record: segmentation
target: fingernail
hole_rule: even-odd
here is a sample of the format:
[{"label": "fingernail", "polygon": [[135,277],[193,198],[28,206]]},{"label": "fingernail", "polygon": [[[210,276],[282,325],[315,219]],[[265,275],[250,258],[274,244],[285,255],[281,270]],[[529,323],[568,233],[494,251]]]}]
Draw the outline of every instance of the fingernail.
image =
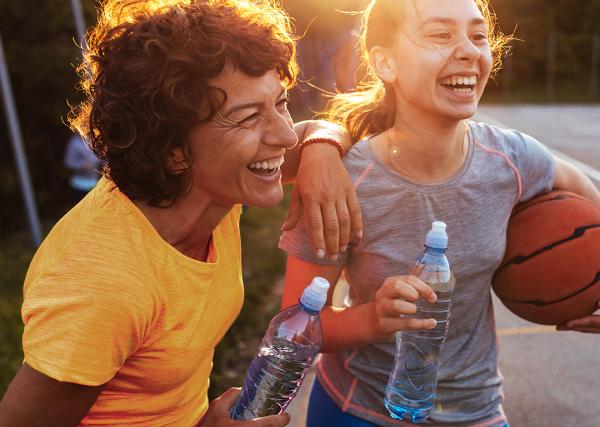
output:
[{"label": "fingernail", "polygon": [[316,254],[317,258],[322,259],[323,259],[325,255],[325,251],[322,249],[318,249],[316,252]]},{"label": "fingernail", "polygon": [[341,252],[345,253],[346,252],[348,247],[347,245],[343,245],[341,249]]},{"label": "fingernail", "polygon": [[284,222],[282,226],[281,227],[281,231],[285,231],[286,230],[287,222],[288,221]]},{"label": "fingernail", "polygon": [[334,255],[330,255],[329,259],[331,260],[329,261],[336,261],[338,257],[338,255],[336,254],[332,254]]},{"label": "fingernail", "polygon": [[437,296],[434,292],[430,298],[431,302],[435,302],[437,300]]},{"label": "fingernail", "polygon": [[359,230],[357,233],[357,236],[360,240],[363,236],[363,230]]}]

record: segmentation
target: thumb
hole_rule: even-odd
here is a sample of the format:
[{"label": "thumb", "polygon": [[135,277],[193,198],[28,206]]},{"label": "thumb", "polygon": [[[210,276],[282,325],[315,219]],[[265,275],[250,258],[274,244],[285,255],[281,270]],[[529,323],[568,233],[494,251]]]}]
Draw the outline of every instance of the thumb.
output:
[{"label": "thumb", "polygon": [[228,409],[233,406],[241,391],[241,388],[236,387],[232,387],[225,392],[217,398],[219,404]]},{"label": "thumb", "polygon": [[248,422],[248,427],[282,427],[287,425],[290,421],[290,417],[288,413],[282,412],[281,414],[268,416],[255,419]]},{"label": "thumb", "polygon": [[299,192],[295,186],[292,193],[292,194],[287,216],[285,221],[281,228],[281,231],[288,231],[294,228],[297,224],[301,217],[302,209],[302,201]]}]

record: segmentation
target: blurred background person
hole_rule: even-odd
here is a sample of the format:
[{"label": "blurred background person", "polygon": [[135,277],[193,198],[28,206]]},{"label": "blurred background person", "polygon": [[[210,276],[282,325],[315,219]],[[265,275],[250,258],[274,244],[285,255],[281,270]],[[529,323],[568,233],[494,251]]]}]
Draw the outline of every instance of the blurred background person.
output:
[{"label": "blurred background person", "polygon": [[69,182],[70,192],[70,198],[74,204],[82,199],[92,188],[94,188],[100,177],[100,170],[103,163],[93,152],[87,145],[79,133],[73,133],[69,139],[66,146],[64,156],[64,165],[70,172]]},{"label": "blurred background person", "polygon": [[297,44],[298,60],[301,71],[298,86],[291,92],[293,108],[292,112],[296,117],[307,118],[321,110],[326,100],[324,93],[331,92],[348,92],[355,88],[356,76],[360,61],[358,50],[359,32],[361,20],[361,12],[365,5],[365,0],[335,0],[327,2],[319,1],[287,0],[283,2],[285,8],[295,20],[296,33],[301,37]]}]

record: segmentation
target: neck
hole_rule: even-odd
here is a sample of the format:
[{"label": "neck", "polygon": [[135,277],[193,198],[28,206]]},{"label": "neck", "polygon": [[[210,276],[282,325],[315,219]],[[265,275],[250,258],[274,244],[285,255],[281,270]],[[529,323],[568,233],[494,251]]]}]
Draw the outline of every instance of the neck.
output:
[{"label": "neck", "polygon": [[468,152],[468,139],[466,133],[466,124],[462,121],[447,123],[439,122],[436,127],[429,123],[425,126],[415,125],[398,116],[393,127],[379,136],[379,144],[378,154],[387,164],[401,174],[419,183],[431,183],[440,182],[447,179],[453,175],[462,167]]},{"label": "neck", "polygon": [[193,259],[206,262],[208,255],[210,241],[214,230],[233,206],[222,206],[216,205],[206,200],[195,198],[190,193],[176,200],[174,204],[165,208],[154,207],[149,205],[144,201],[133,201],[154,227],[162,238],[181,253]]}]

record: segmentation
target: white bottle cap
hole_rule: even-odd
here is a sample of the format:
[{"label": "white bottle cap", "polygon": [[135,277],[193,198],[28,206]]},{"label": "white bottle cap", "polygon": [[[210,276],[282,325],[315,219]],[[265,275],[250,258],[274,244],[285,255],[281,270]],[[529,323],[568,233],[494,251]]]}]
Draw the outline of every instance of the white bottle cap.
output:
[{"label": "white bottle cap", "polygon": [[440,249],[446,249],[448,244],[448,237],[446,231],[446,223],[439,221],[433,221],[431,229],[427,234],[425,244],[430,247]]},{"label": "white bottle cap", "polygon": [[310,310],[317,311],[321,311],[327,300],[327,295],[330,285],[328,281],[324,278],[318,276],[313,278],[312,282],[305,289],[300,299],[301,304]]}]

